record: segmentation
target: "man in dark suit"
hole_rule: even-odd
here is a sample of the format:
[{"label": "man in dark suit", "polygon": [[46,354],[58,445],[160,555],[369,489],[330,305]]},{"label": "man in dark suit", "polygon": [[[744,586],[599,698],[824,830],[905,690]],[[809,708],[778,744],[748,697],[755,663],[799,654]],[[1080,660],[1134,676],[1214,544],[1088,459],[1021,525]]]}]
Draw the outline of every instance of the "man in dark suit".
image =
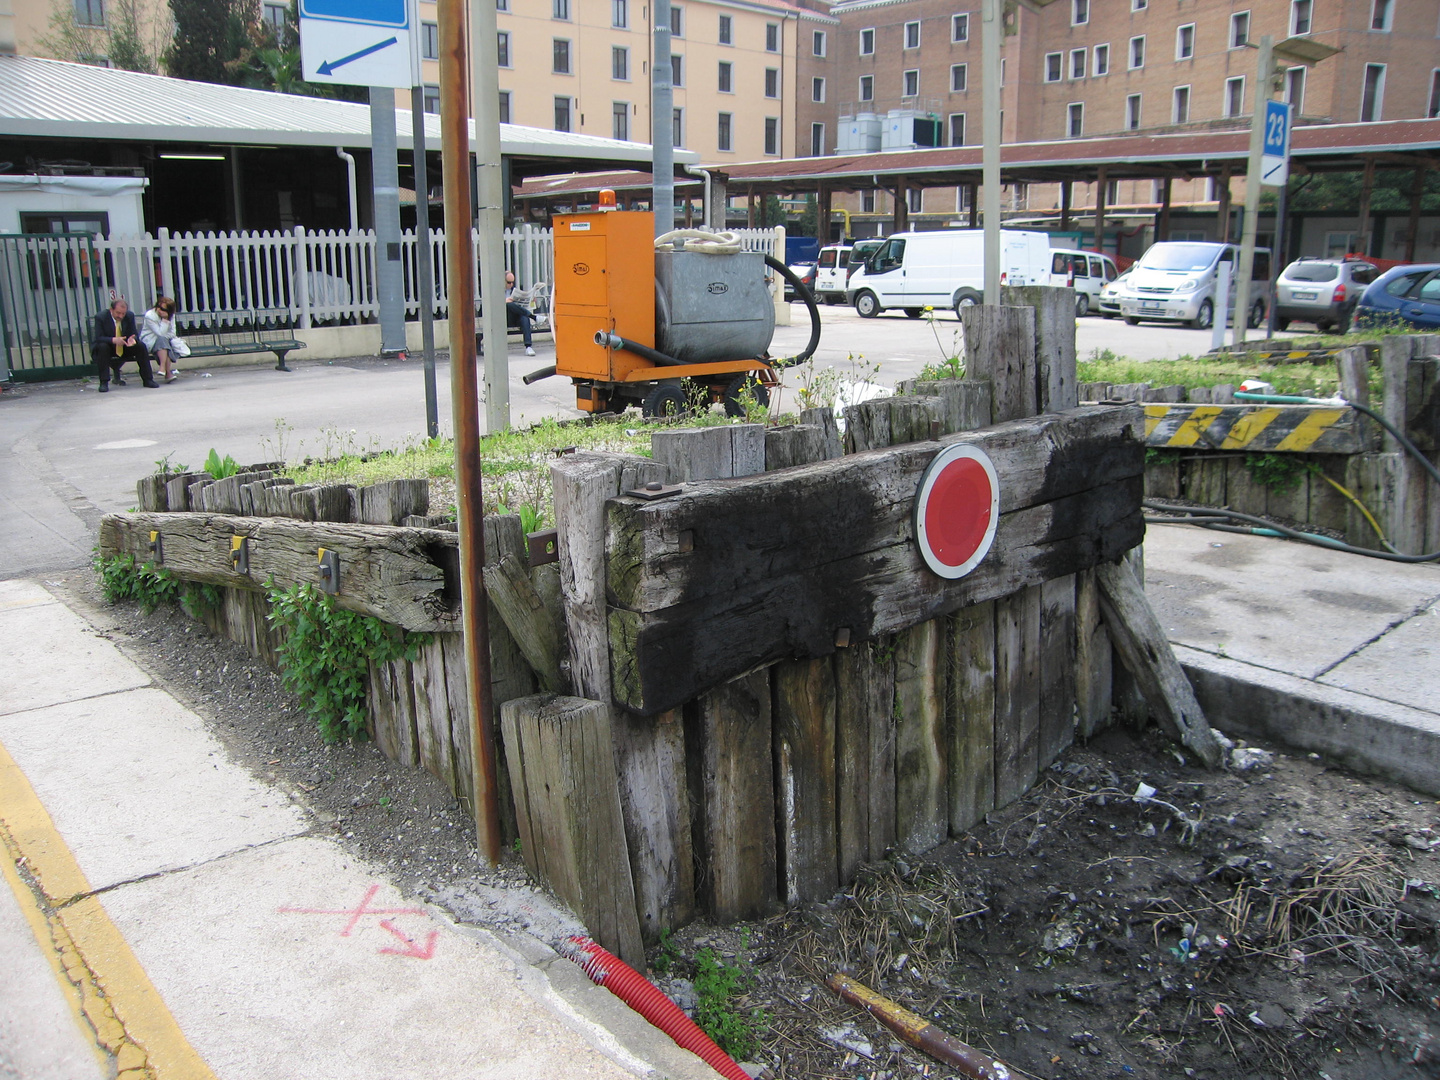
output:
[{"label": "man in dark suit", "polygon": [[99,382],[99,392],[108,393],[112,370],[117,385],[126,385],[120,371],[124,363],[133,360],[139,367],[143,387],[159,388],[154,380],[148,352],[138,338],[134,316],[124,298],[115,298],[108,309],[96,317],[94,334],[92,340],[92,353]]}]

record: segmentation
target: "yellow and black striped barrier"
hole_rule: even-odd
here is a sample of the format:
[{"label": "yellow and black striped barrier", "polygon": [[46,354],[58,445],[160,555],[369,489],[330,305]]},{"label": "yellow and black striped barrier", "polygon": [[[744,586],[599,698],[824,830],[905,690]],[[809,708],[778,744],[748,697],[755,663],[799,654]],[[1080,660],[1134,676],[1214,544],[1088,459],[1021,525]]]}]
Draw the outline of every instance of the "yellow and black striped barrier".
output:
[{"label": "yellow and black striped barrier", "polygon": [[1253,361],[1269,363],[1302,362],[1317,362],[1333,359],[1342,351],[1338,346],[1306,349],[1262,351],[1236,351],[1220,350],[1206,354],[1206,358],[1240,361]]},{"label": "yellow and black striped barrier", "polygon": [[1174,449],[1347,454],[1367,450],[1359,416],[1348,407],[1304,405],[1145,403],[1145,439],[1147,446]]}]

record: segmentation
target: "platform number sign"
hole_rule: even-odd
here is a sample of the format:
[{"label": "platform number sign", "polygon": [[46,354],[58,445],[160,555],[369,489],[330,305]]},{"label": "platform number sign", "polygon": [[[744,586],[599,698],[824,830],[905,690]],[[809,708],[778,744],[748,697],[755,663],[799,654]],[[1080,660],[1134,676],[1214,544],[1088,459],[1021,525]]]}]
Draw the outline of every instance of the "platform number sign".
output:
[{"label": "platform number sign", "polygon": [[994,541],[999,520],[999,483],[993,463],[981,449],[967,444],[956,444],[944,449],[934,458],[922,477],[915,500],[914,517],[916,541],[926,565],[941,578],[956,579],[965,576],[983,561]]},{"label": "platform number sign", "polygon": [[406,88],[416,85],[411,38],[414,27],[410,0],[299,0],[299,18],[303,77],[313,83]]},{"label": "platform number sign", "polygon": [[1290,146],[1291,116],[1289,103],[1271,100],[1266,102],[1261,170],[1261,184],[1272,186],[1282,186],[1288,181],[1288,161]]}]

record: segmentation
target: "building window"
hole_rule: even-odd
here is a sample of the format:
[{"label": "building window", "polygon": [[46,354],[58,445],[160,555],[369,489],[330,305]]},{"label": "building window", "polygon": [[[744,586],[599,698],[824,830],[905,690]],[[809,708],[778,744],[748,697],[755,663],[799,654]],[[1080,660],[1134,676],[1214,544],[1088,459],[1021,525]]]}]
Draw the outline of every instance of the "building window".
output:
[{"label": "building window", "polygon": [[1089,0],[1072,0],[1072,12],[1071,25],[1083,25],[1088,23],[1089,17]]},{"label": "building window", "polygon": [[1195,24],[1181,25],[1177,30],[1176,43],[1176,60],[1184,60],[1193,58],[1195,50]]},{"label": "building window", "polygon": [[1310,34],[1312,27],[1312,0],[1292,0],[1291,23],[1291,35],[1301,35]]},{"label": "building window", "polygon": [[779,73],[778,69],[770,68],[765,69],[764,82],[765,96],[768,98],[778,98],[780,95],[779,82]]},{"label": "building window", "polygon": [[510,9],[509,4],[509,0],[496,0],[496,10],[500,12],[508,12]]},{"label": "building window", "polygon": [[904,29],[904,49],[918,49],[920,46],[921,32],[921,23],[917,21],[906,22]]},{"label": "building window", "polygon": [[858,97],[860,101],[873,101],[874,97],[874,77],[871,75],[864,75],[859,78]]},{"label": "building window", "polygon": [[568,21],[570,18],[570,0],[552,0],[552,17],[555,19]]},{"label": "building window", "polygon": [[969,211],[971,206],[971,193],[972,189],[971,185],[963,184],[956,188],[956,214]]},{"label": "building window", "polygon": [[[511,93],[508,91],[500,91],[498,95],[499,107],[499,122],[505,124],[511,123]],[[438,86],[437,89],[437,111],[438,113]]]},{"label": "building window", "polygon": [[949,115],[949,146],[965,146],[966,124],[966,113],[958,113]]},{"label": "building window", "polygon": [[1432,73],[1432,78],[1427,117],[1432,118],[1440,117],[1440,69],[1434,69]]},{"label": "building window", "polygon": [[876,205],[876,192],[872,189],[861,192],[861,213],[874,213]]},{"label": "building window", "polygon": [[612,27],[619,29],[628,29],[628,0],[611,0],[612,6]]},{"label": "building window", "polygon": [[733,92],[733,66],[732,62],[720,61],[718,65],[718,78],[717,83],[719,91],[727,93]]},{"label": "building window", "polygon": [[509,68],[511,64],[510,37],[509,32],[501,31],[497,33],[497,65],[502,68]]},{"label": "building window", "polygon": [[438,24],[432,23],[422,23],[422,59],[438,60],[439,55],[438,32]]},{"label": "building window", "polygon": [[1224,114],[1227,117],[1239,117],[1244,115],[1244,99],[1245,77],[1241,76],[1226,79]]},{"label": "building window", "polygon": [[1052,52],[1045,55],[1044,80],[1047,83],[1057,82],[1061,80],[1063,72],[1063,54],[1059,52]]},{"label": "building window", "polygon": [[671,57],[672,73],[672,86],[677,87],[682,87],[685,85],[684,76],[684,59],[683,55],[672,53]]},{"label": "building window", "polygon": [[814,77],[812,80],[812,102],[821,103],[825,102],[825,78],[821,77]]},{"label": "building window", "polygon": [[959,43],[968,41],[969,25],[969,14],[954,14],[952,18],[952,42]]},{"label": "building window", "polygon": [[1172,123],[1179,124],[1188,123],[1190,111],[1190,86],[1175,87],[1173,94]]},{"label": "building window", "polygon": [[1069,103],[1067,111],[1067,137],[1076,138],[1083,136],[1084,103]]},{"label": "building window", "polygon": [[554,100],[554,130],[564,132],[570,132],[572,128],[571,98],[567,96],[556,96]]},{"label": "building window", "polygon": [[684,11],[683,7],[676,5],[672,5],[671,10],[671,33],[672,37],[684,37]]},{"label": "building window", "polygon": [[951,93],[957,93],[968,92],[968,64],[961,63],[951,66]]},{"label": "building window", "polygon": [[1146,37],[1142,35],[1130,39],[1129,48],[1129,70],[1136,70],[1144,67]]},{"label": "building window", "polygon": [[1132,0],[1132,12],[1144,11],[1148,6],[1148,0]]},{"label": "building window", "polygon": [[[265,3],[263,7],[262,18],[264,22],[278,38],[283,34],[289,5],[285,3]],[[438,58],[438,53],[434,56],[427,54],[422,58],[433,59]],[[422,29],[435,25],[422,23]]]},{"label": "building window", "polygon": [[912,98],[919,95],[919,85],[920,73],[918,69],[911,69],[903,72],[902,84],[903,86],[902,97]]},{"label": "building window", "polygon": [[1366,65],[1360,115],[1361,122],[1374,122],[1381,119],[1382,113],[1386,65],[1371,63]]},{"label": "building window", "polygon": [[1139,130],[1141,126],[1141,107],[1142,97],[1139,93],[1128,95],[1126,103],[1126,130]]},{"label": "building window", "polygon": [[915,188],[908,188],[906,192],[907,208],[908,212],[917,214],[923,212],[923,189]]},{"label": "building window", "polygon": [[76,24],[80,26],[105,26],[104,0],[75,0],[74,10]]},{"label": "building window", "polygon": [[612,136],[615,140],[624,141],[629,141],[629,128],[630,106],[628,102],[612,102]]},{"label": "building window", "polygon": [[629,81],[629,67],[628,63],[629,51],[628,47],[612,46],[612,79],[619,81]]},{"label": "building window", "polygon": [[423,112],[438,115],[440,111],[440,93],[438,85],[428,84],[423,87],[422,104]]},{"label": "building window", "polygon": [[719,151],[732,151],[732,114],[728,112],[721,112],[718,116],[717,147]]},{"label": "building window", "polygon": [[672,111],[672,140],[675,147],[684,147],[685,143],[684,138],[684,109],[676,106]]},{"label": "building window", "polygon": [[723,14],[718,17],[718,40],[721,45],[729,45],[733,44],[733,20],[732,16]]},{"label": "building window", "polygon": [[570,41],[566,39],[552,39],[552,73],[567,74],[571,73],[570,56]]},{"label": "building window", "polygon": [[779,119],[774,117],[766,117],[764,131],[764,153],[768,155],[776,155],[780,153],[779,144]]},{"label": "building window", "polygon": [[859,55],[865,56],[874,54],[875,50],[875,30],[872,28],[866,28],[859,31]]},{"label": "building window", "polygon": [[1230,27],[1230,49],[1245,47],[1249,42],[1250,11],[1232,13]]},{"label": "building window", "polygon": [[1092,75],[1098,77],[1108,75],[1109,69],[1109,44],[1094,46],[1093,54]]},{"label": "building window", "polygon": [[767,52],[778,52],[780,49],[780,28],[778,24],[771,23],[767,23],[765,29],[766,33],[765,38],[766,43],[765,46]]},{"label": "building window", "polygon": [[814,31],[812,34],[812,54],[816,57],[824,58],[827,54],[827,34],[823,31]]},{"label": "building window", "polygon": [[1113,206],[1119,203],[1119,181],[1107,181],[1105,188],[1105,202],[1107,206]]},{"label": "building window", "polygon": [[1086,75],[1086,65],[1088,50],[1084,48],[1071,50],[1070,59],[1070,79],[1075,80],[1084,79]]},{"label": "building window", "polygon": [[1285,92],[1284,99],[1292,108],[1293,116],[1298,117],[1301,113],[1303,108],[1306,72],[1306,67],[1298,66],[1289,69],[1286,73]]},{"label": "building window", "polygon": [[811,156],[825,156],[825,124],[816,122],[811,124]]},{"label": "building window", "polygon": [[1394,5],[1392,0],[1373,0],[1370,30],[1386,32],[1391,31],[1391,23]]}]

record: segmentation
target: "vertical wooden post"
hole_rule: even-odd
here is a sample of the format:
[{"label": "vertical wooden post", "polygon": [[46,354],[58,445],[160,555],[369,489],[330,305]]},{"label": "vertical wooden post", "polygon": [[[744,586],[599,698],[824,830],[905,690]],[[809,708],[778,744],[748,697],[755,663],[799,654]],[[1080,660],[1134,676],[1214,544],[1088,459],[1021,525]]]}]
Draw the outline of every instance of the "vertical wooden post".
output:
[{"label": "vertical wooden post", "polygon": [[1040,722],[1037,766],[1043,770],[1074,742],[1077,690],[1075,665],[1076,653],[1076,575],[1066,575],[1043,583],[1040,587]]},{"label": "vertical wooden post", "polygon": [[1038,412],[1052,412],[1077,407],[1079,402],[1075,332],[1075,309],[1072,289],[1044,286],[1024,286],[1002,289],[1002,303],[1012,306],[1033,308],[1035,321],[1036,408]]},{"label": "vertical wooden post", "polygon": [[[1428,424],[1422,421],[1428,408],[1433,413],[1436,392],[1434,360],[1416,357],[1417,347],[1422,339],[1409,335],[1384,338],[1381,345],[1381,359],[1384,378],[1383,414],[1386,420],[1400,430],[1424,453],[1435,455],[1437,431],[1432,430],[1435,421],[1431,416]],[[1403,554],[1420,554],[1425,550],[1428,490],[1433,482],[1422,467],[1388,431],[1383,438],[1387,456],[1393,456],[1388,468],[1394,478],[1394,490],[1390,508],[1389,538]]]},{"label": "vertical wooden post", "polygon": [[897,843],[911,851],[926,851],[944,840],[948,832],[948,741],[944,727],[945,673],[941,658],[945,644],[944,621],[937,618],[906,629],[896,635],[895,703],[896,729],[895,745],[896,819]]},{"label": "vertical wooden post", "polygon": [[657,942],[663,930],[675,930],[689,922],[694,912],[694,880],[689,791],[687,780],[684,729],[678,708],[646,719],[616,708],[614,716],[615,755],[619,774],[620,798],[641,935],[647,943]]},{"label": "vertical wooden post", "polygon": [[830,898],[839,886],[836,793],[836,705],[834,675],[829,658],[783,661],[773,666],[776,812],[782,896],[791,905]]},{"label": "vertical wooden post", "polygon": [[961,609],[952,619],[947,701],[950,725],[949,774],[950,830],[957,834],[972,827],[995,807],[996,701],[996,675],[995,602],[991,601]]},{"label": "vertical wooden post", "polygon": [[961,310],[969,375],[990,380],[992,399],[992,422],[997,423],[1033,415],[1038,411],[1037,384],[1035,361],[1035,314],[1033,309],[992,305],[978,305]]},{"label": "vertical wooden post", "polygon": [[995,666],[995,799],[997,807],[1007,805],[1028,790],[1038,774],[1040,713],[1040,632],[1041,586],[1031,586],[995,602]]},{"label": "vertical wooden post", "polygon": [[850,882],[862,863],[881,859],[896,840],[896,691],[893,647],[868,640],[840,650],[835,653],[837,753],[837,808],[840,881]]},{"label": "vertical wooden post", "polygon": [[1101,618],[1098,590],[1093,569],[1076,574],[1076,629],[1075,688],[1078,736],[1082,739],[1088,739],[1109,722],[1113,689],[1113,666],[1112,647],[1108,632]]}]

